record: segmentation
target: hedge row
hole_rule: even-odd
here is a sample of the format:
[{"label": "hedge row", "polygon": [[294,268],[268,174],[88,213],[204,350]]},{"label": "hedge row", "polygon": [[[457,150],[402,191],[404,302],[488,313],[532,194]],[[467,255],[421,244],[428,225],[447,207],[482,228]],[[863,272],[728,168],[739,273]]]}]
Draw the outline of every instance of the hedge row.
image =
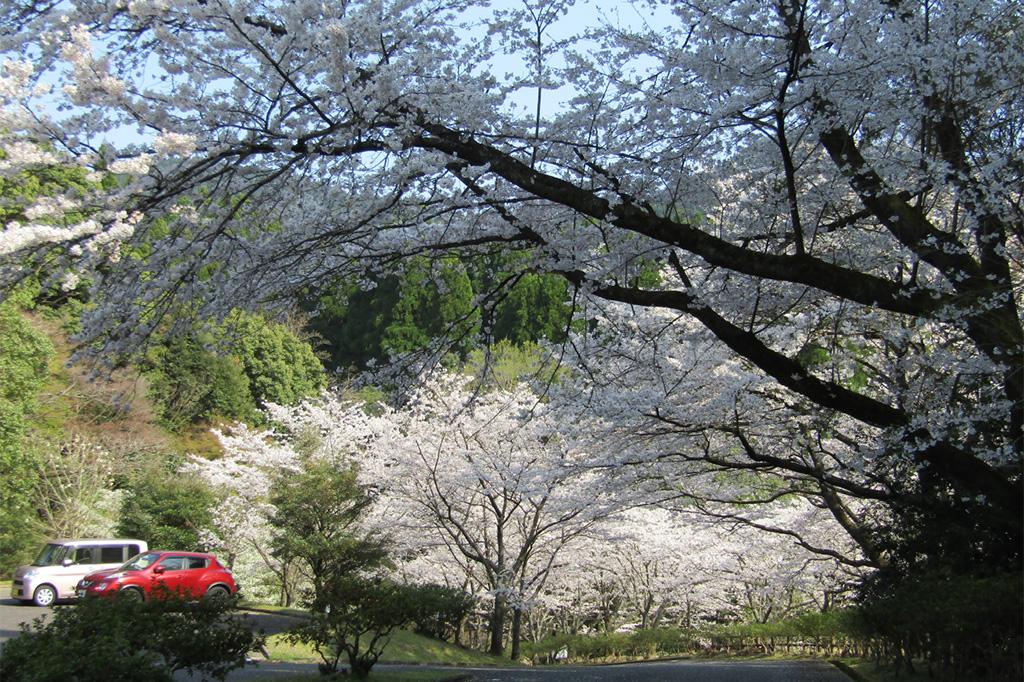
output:
[{"label": "hedge row", "polygon": [[958,679],[985,680],[1024,680],[1022,665],[1022,583],[1020,575],[1003,575],[983,578],[930,579],[904,583],[898,591],[874,598],[859,607],[808,614],[778,622],[732,624],[694,630],[663,628],[622,633],[554,636],[523,646],[524,655],[536,663],[608,660],[716,653],[737,654],[788,654],[864,657],[899,670],[924,664],[931,672],[944,672]]}]

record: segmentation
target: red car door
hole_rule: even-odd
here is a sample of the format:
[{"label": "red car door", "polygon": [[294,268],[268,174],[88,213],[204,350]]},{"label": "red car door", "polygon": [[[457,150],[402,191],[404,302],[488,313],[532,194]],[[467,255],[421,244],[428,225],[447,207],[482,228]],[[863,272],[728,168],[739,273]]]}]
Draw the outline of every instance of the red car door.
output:
[{"label": "red car door", "polygon": [[183,586],[186,579],[186,557],[179,555],[166,555],[150,569],[152,576],[152,584],[149,593],[158,597],[163,596],[182,595],[184,591]]},{"label": "red car door", "polygon": [[183,570],[182,586],[188,594],[196,598],[200,597],[204,595],[209,582],[207,575],[209,572],[206,570],[209,562],[208,558],[200,556],[191,556],[185,558],[185,570]]}]

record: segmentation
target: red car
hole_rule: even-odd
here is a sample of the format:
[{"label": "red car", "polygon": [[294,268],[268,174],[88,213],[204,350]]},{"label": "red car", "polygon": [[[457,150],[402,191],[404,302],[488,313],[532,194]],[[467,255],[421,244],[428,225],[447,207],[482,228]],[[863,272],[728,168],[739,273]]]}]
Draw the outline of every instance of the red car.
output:
[{"label": "red car", "polygon": [[140,599],[156,596],[176,594],[185,597],[195,598],[208,597],[225,597],[237,593],[237,587],[230,570],[222,566],[213,554],[172,551],[149,551],[137,555],[117,568],[94,572],[87,575],[77,583],[76,593],[79,598],[87,596],[112,596],[119,593]]}]

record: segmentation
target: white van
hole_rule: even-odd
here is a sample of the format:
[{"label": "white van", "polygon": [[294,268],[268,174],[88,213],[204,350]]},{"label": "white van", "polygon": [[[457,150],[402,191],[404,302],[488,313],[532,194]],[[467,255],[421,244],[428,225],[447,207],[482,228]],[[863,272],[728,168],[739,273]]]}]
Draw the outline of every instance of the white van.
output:
[{"label": "white van", "polygon": [[59,539],[48,542],[31,565],[18,567],[13,577],[11,596],[15,599],[32,602],[39,606],[49,606],[59,599],[75,598],[75,588],[79,580],[89,573],[117,567],[136,555],[149,549],[147,543],[136,539]]}]

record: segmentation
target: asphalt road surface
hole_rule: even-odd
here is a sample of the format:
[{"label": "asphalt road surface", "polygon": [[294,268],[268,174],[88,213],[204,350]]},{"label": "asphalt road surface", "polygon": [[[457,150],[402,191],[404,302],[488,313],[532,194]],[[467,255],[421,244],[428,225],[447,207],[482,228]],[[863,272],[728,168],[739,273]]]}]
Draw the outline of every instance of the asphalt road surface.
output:
[{"label": "asphalt road surface", "polygon": [[830,664],[822,662],[782,662],[776,661],[746,662],[673,661],[636,664],[548,668],[495,670],[472,670],[473,680],[481,682],[503,682],[507,681],[536,682],[651,682],[667,681],[690,682],[851,682],[847,676]]},{"label": "asphalt road surface", "polygon": [[[850,682],[850,678],[826,662],[746,661],[742,662],[698,661],[683,660],[634,664],[595,666],[569,666],[526,668],[448,668],[454,677],[481,682]],[[26,605],[8,598],[0,598],[0,643],[20,633],[19,624],[47,614],[51,609]],[[315,664],[292,664],[263,661],[257,664],[232,672],[229,681],[256,680],[269,680],[299,673],[316,673]],[[268,633],[280,632],[294,621],[286,616],[256,613],[246,615],[256,627]],[[382,666],[388,670],[424,669],[418,666]],[[181,676],[182,682],[190,678]]]},{"label": "asphalt road surface", "polygon": [[47,608],[32,606],[29,602],[21,602],[9,598],[9,593],[0,596],[0,643],[20,633],[19,625],[23,622],[28,622],[40,616],[45,616],[51,610]]}]

